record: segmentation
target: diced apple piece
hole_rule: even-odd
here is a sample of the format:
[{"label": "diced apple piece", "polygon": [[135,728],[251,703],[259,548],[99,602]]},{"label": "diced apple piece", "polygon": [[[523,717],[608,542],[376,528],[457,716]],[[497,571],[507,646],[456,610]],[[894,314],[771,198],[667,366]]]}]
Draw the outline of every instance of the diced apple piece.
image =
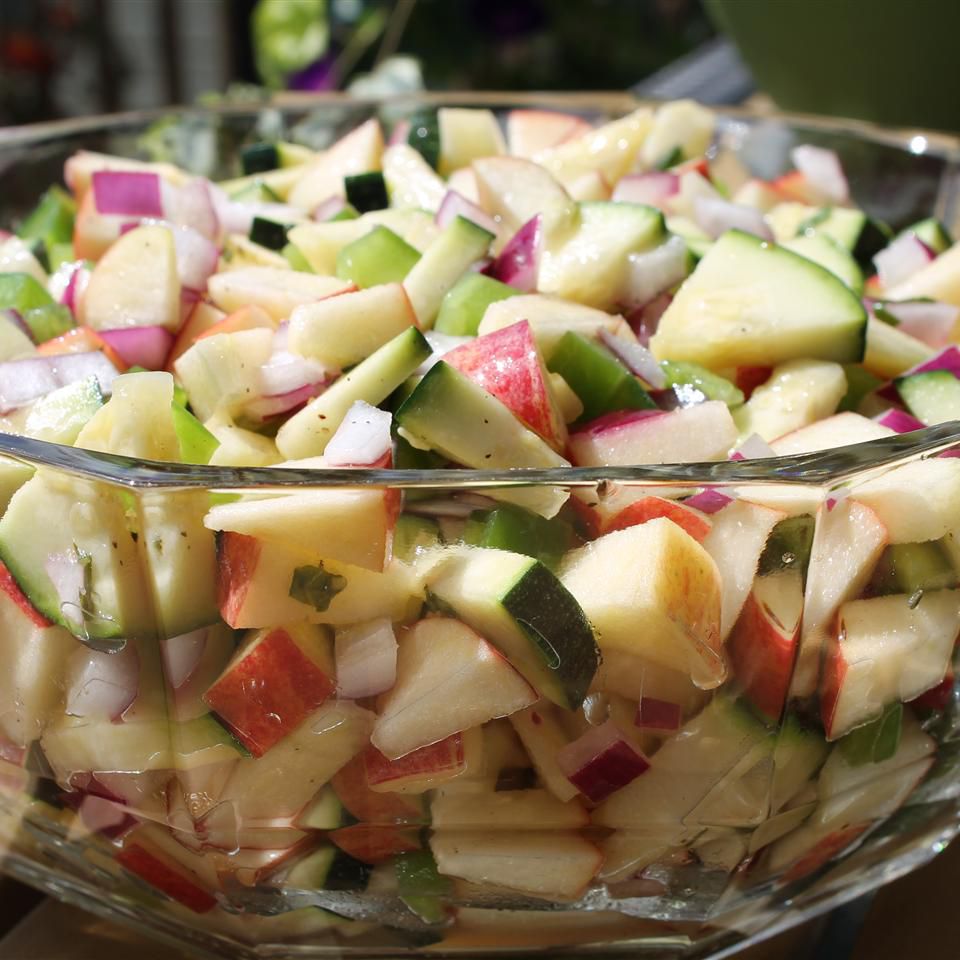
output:
[{"label": "diced apple piece", "polygon": [[654,117],[653,122],[640,150],[641,159],[648,167],[657,167],[666,162],[673,164],[673,158],[678,152],[683,159],[699,158],[705,154],[712,140],[716,119],[712,111],[691,100],[675,100],[659,107]]},{"label": "diced apple piece", "polygon": [[330,778],[364,747],[372,727],[374,715],[350,702],[328,701],[303,721],[297,728],[260,759],[240,759],[223,791],[221,801],[235,806],[238,823],[248,825],[261,821],[295,816]]},{"label": "diced apple piece", "polygon": [[686,831],[681,828],[664,827],[659,830],[647,831],[641,829],[617,830],[598,843],[604,859],[597,878],[605,883],[612,884],[628,880],[640,874],[646,867],[671,855],[685,851],[696,830]]},{"label": "diced apple piece", "polygon": [[716,564],[704,548],[675,524],[663,517],[607,535],[567,554],[560,571],[561,580],[579,602],[596,630],[601,650],[620,650],[639,655],[663,666],[688,672],[698,686],[709,688],[722,683],[725,673],[720,636],[722,583]]},{"label": "diced apple piece", "polygon": [[481,336],[525,320],[529,323],[542,355],[546,358],[550,356],[564,334],[570,330],[592,339],[603,329],[621,338],[635,341],[635,336],[623,317],[587,306],[540,294],[529,294],[510,297],[490,304],[487,308],[477,330]]},{"label": "diced apple piece", "polygon": [[465,167],[475,159],[500,155],[506,151],[506,145],[497,120],[493,112],[489,110],[472,108],[440,108],[437,113],[440,144],[438,168],[441,175],[446,176],[454,171]]},{"label": "diced apple piece", "polygon": [[712,522],[708,517],[699,511],[668,499],[652,496],[643,496],[618,512],[604,522],[603,532],[608,533],[646,522],[659,517],[665,517],[675,523],[696,540],[702,543],[710,531]]},{"label": "diced apple piece", "polygon": [[803,576],[800,570],[788,570],[757,579],[728,639],[729,654],[734,673],[746,696],[763,714],[775,721],[779,718],[787,698],[797,645],[803,602]]},{"label": "diced apple piece", "polygon": [[204,519],[205,526],[212,530],[229,531],[284,545],[305,552],[313,552],[325,558],[379,572],[383,570],[388,532],[394,515],[394,497],[387,491],[376,489],[340,489],[330,488],[266,498],[261,497],[213,506]]},{"label": "diced apple piece", "polygon": [[843,602],[859,596],[888,540],[887,529],[872,510],[857,501],[847,498],[830,508],[825,505],[819,510],[807,573],[800,649],[791,688],[791,696],[804,697],[810,695],[816,687],[824,638],[836,611]]},{"label": "diced apple piece", "polygon": [[746,709],[717,695],[706,708],[665,742],[651,758],[650,769],[626,787],[616,792],[593,812],[592,819],[595,825],[645,831],[661,824],[690,828],[708,826],[754,826],[767,817],[772,769],[770,759],[775,743],[775,732],[766,728]]},{"label": "diced apple piece", "polygon": [[570,741],[559,721],[558,709],[550,703],[543,701],[525,710],[512,714],[509,719],[525,748],[540,778],[553,795],[564,803],[576,797],[579,791],[567,778],[557,763],[557,753]]},{"label": "diced apple piece", "polygon": [[403,211],[408,209],[434,212],[438,210],[447,191],[446,185],[418,151],[406,143],[397,143],[388,147],[383,153],[383,173],[392,207]]},{"label": "diced apple piece", "polygon": [[420,794],[472,773],[479,772],[482,766],[482,737],[479,728],[472,728],[415,750],[396,759],[387,758],[373,744],[362,754],[368,787],[375,792],[391,792],[409,794]]},{"label": "diced apple piece", "polygon": [[68,158],[64,165],[64,182],[77,198],[84,196],[91,183],[94,173],[102,171],[126,171],[157,174],[166,181],[176,186],[182,185],[189,178],[185,172],[172,164],[159,162],[149,162],[84,150],[79,150]]},{"label": "diced apple piece", "polygon": [[328,838],[341,850],[356,859],[368,864],[377,864],[389,861],[399,854],[416,851],[421,848],[419,828],[397,825],[362,822],[341,828],[328,834]]},{"label": "diced apple piece", "polygon": [[695,686],[686,671],[672,669],[625,651],[613,649],[604,652],[603,660],[590,690],[613,693],[633,701],[640,701],[648,697],[662,701],[680,705],[685,716],[690,716],[698,711],[704,704],[707,694]]},{"label": "diced apple piece", "polygon": [[941,682],[948,666],[960,626],[960,590],[925,591],[917,603],[910,595],[899,594],[845,603],[838,612],[836,633],[828,650],[821,687],[821,707],[823,723],[829,740],[835,740],[854,728],[875,718],[891,703],[910,700]]},{"label": "diced apple piece", "polygon": [[725,640],[737,619],[753,583],[760,558],[773,527],[786,516],[782,512],[744,500],[735,500],[713,516],[713,524],[710,532],[703,542],[703,546],[713,559],[721,575],[722,589],[720,639]]},{"label": "diced apple piece", "polygon": [[379,121],[374,117],[351,131],[304,166],[287,199],[290,204],[309,212],[331,196],[344,196],[344,177],[380,169],[384,143]]},{"label": "diced apple piece", "polygon": [[259,306],[278,323],[289,317],[296,307],[356,289],[353,284],[335,277],[269,267],[247,267],[242,269],[214,274],[208,281],[209,295],[215,306],[229,314],[249,305]]},{"label": "diced apple piece", "polygon": [[386,696],[372,738],[372,743],[389,758],[396,758],[455,733],[528,707],[537,700],[538,695],[493,646],[460,621],[446,618],[430,618],[419,622],[400,638],[396,684]]},{"label": "diced apple piece", "polygon": [[613,793],[630,783],[649,769],[649,761],[620,731],[612,719],[603,724],[592,728],[560,750],[557,757],[558,765],[570,781],[593,803],[600,803]]},{"label": "diced apple piece", "polygon": [[536,159],[562,183],[569,183],[584,173],[596,170],[600,172],[609,183],[616,183],[634,164],[643,143],[653,124],[653,113],[648,107],[642,107],[622,118],[594,128],[539,154]]},{"label": "diced apple piece", "polygon": [[960,243],[957,243],[931,261],[930,263],[887,292],[887,296],[894,301],[920,299],[927,298],[960,306],[960,280],[958,280],[958,264],[960,264]]},{"label": "diced apple piece", "polygon": [[374,792],[368,785],[365,757],[366,752],[355,757],[337,771],[330,782],[339,800],[351,815],[361,822],[384,825],[394,823],[419,823],[425,819],[424,808],[421,798],[397,793]]},{"label": "diced apple piece", "polygon": [[781,436],[771,442],[771,447],[779,457],[807,453],[876,440],[895,435],[893,430],[857,413],[847,411],[826,418]]},{"label": "diced apple piece", "polygon": [[571,435],[569,444],[574,463],[579,466],[621,466],[643,464],[699,462],[724,459],[737,440],[737,429],[725,403],[718,401],[708,401],[701,404],[668,412],[652,411],[636,411],[608,414],[593,421]]},{"label": "diced apple piece", "polygon": [[510,155],[530,160],[537,154],[591,131],[590,124],[584,119],[573,114],[542,110],[528,109],[514,109],[507,114],[507,139]]},{"label": "diced apple piece", "polygon": [[462,793],[439,793],[431,802],[431,822],[434,830],[488,829],[493,830],[557,830],[582,828],[589,823],[589,815],[577,800],[562,802],[545,789],[530,789],[492,792]]},{"label": "diced apple piece", "polygon": [[575,833],[566,833],[559,831],[519,833],[509,831],[446,831],[434,833],[431,839],[431,846],[440,874],[458,877],[474,883],[490,884],[545,898],[575,898],[585,890],[601,865],[602,856],[595,846]]},{"label": "diced apple piece", "polygon": [[164,226],[145,226],[133,229],[118,239],[97,263],[83,296],[85,323],[97,331],[125,327],[161,326],[174,332],[180,325],[180,285],[172,232]]},{"label": "diced apple piece", "polygon": [[939,539],[955,526],[960,515],[960,460],[953,458],[936,458],[913,461],[895,468],[854,488],[853,494],[857,500],[873,510],[886,529],[890,544],[917,542]]},{"label": "diced apple piece", "polygon": [[416,325],[416,317],[402,284],[393,283],[379,285],[340,296],[328,297],[315,303],[304,304],[293,309],[289,322],[288,347],[291,352],[319,362],[326,367],[336,369],[352,366],[371,354],[409,326]]},{"label": "diced apple piece", "polygon": [[733,414],[742,438],[756,434],[765,440],[770,441],[821,420],[833,414],[847,390],[846,378],[842,365],[833,362],[810,360],[791,360],[775,367],[769,379],[754,390],[749,400]]},{"label": "diced apple piece", "polygon": [[218,536],[218,601],[223,619],[234,628],[263,627],[278,623],[312,622],[345,625],[382,617],[395,621],[406,619],[415,600],[422,597],[422,588],[410,566],[394,560],[387,564],[383,573],[320,558],[316,554],[226,531]]},{"label": "diced apple piece", "polygon": [[480,336],[444,354],[444,361],[455,367],[502,402],[525,424],[559,451],[564,449],[567,437],[565,425],[553,396],[546,369],[527,321],[520,322]]},{"label": "diced apple piece", "polygon": [[205,694],[205,701],[253,755],[259,757],[299,726],[308,715],[325,702],[335,689],[329,636],[320,628],[309,625],[299,625],[294,627],[261,630],[248,640]]},{"label": "diced apple piece", "polygon": [[172,899],[198,914],[207,913],[217,905],[208,878],[203,878],[183,862],[189,856],[185,851],[179,856],[168,843],[157,842],[163,833],[158,827],[144,827],[128,835],[115,858],[120,865]]}]

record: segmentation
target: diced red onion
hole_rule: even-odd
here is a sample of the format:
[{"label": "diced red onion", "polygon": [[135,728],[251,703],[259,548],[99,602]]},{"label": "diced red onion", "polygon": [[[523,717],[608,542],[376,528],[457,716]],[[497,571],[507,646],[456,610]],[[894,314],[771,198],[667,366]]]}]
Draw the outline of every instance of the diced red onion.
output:
[{"label": "diced red onion", "polygon": [[444,196],[435,216],[435,222],[439,227],[444,228],[451,224],[457,216],[461,216],[496,235],[498,231],[497,225],[491,216],[461,194],[454,190],[448,190]]},{"label": "diced red onion", "polygon": [[767,241],[773,241],[773,235],[761,212],[753,207],[732,203],[717,197],[697,196],[694,200],[694,217],[700,227],[713,238],[717,238],[727,231],[733,229],[747,232]]},{"label": "diced red onion", "polygon": [[323,392],[326,386],[326,381],[307,384],[282,394],[262,397],[256,399],[245,406],[244,410],[245,414],[255,420],[263,422],[278,416],[292,412]]},{"label": "diced red onion", "polygon": [[191,676],[202,658],[207,642],[207,628],[202,628],[185,634],[161,640],[161,650],[166,678],[174,690],[179,689]]},{"label": "diced red onion", "polygon": [[630,254],[628,258],[627,277],[621,297],[623,303],[628,309],[647,304],[685,278],[687,274],[688,252],[686,243],[680,237],[672,236],[668,241],[647,252]]},{"label": "diced red onion", "polygon": [[701,492],[690,497],[683,501],[683,505],[696,509],[703,513],[710,514],[717,513],[731,502],[733,498],[716,489],[706,489]]},{"label": "diced red onion", "polygon": [[637,727],[649,729],[668,730],[678,730],[681,724],[682,710],[680,704],[649,697],[644,697],[639,701],[634,723]]},{"label": "diced red onion", "polygon": [[960,349],[956,346],[952,345],[945,348],[933,357],[925,361],[908,371],[906,375],[917,373],[941,370],[947,370],[960,379]]},{"label": "diced red onion", "polygon": [[745,439],[729,458],[733,460],[745,460],[770,458],[777,457],[776,453],[767,441],[757,434],[753,433]]},{"label": "diced red onion", "polygon": [[196,177],[179,186],[175,186],[164,181],[161,184],[161,191],[163,212],[159,216],[181,226],[192,228],[210,241],[216,241],[220,232],[220,221],[210,183],[204,178]]},{"label": "diced red onion", "polygon": [[873,261],[882,286],[886,289],[893,287],[906,280],[933,260],[936,254],[913,233],[906,233],[893,240],[889,245],[874,256]]},{"label": "diced red onion", "polygon": [[95,171],[92,176],[92,185],[95,208],[99,214],[141,217],[160,217],[164,215],[160,177],[156,173],[114,170]]},{"label": "diced red onion", "polygon": [[653,171],[644,173],[626,175],[619,180],[612,194],[613,201],[641,204],[662,208],[667,198],[676,194],[679,190],[679,176],[670,172]]},{"label": "diced red onion", "polygon": [[375,695],[390,689],[396,681],[397,663],[397,642],[390,619],[379,619],[343,630],[338,630],[335,639],[335,650],[338,697],[353,699]]},{"label": "diced red onion", "polygon": [[324,455],[325,463],[331,467],[366,466],[378,463],[391,449],[391,414],[363,401],[355,401],[325,448]]},{"label": "diced red onion", "polygon": [[47,291],[55,302],[65,304],[65,293],[73,279],[73,275],[80,265],[80,261],[69,261],[61,264],[49,277],[47,283]]},{"label": "diced red onion", "polygon": [[82,646],[71,656],[67,669],[66,713],[72,716],[118,720],[133,703],[138,693],[140,669],[139,659],[135,646],[128,642],[120,652],[114,654],[98,652]]},{"label": "diced red onion", "polygon": [[99,331],[100,337],[130,366],[140,366],[150,370],[161,370],[164,366],[175,336],[163,326],[130,327]]},{"label": "diced red onion", "polygon": [[92,272],[83,262],[78,260],[63,293],[62,301],[76,316],[79,304],[87,288]]},{"label": "diced red onion", "polygon": [[653,388],[658,389],[665,387],[666,378],[663,370],[648,349],[635,341],[629,341],[612,333],[606,329],[601,329],[599,336],[603,343],[636,375],[640,377]]},{"label": "diced red onion", "polygon": [[41,397],[60,387],[95,375],[102,391],[109,394],[113,380],[118,374],[117,370],[100,350],[80,353],[45,356],[33,356],[0,364],[0,413],[6,413]]},{"label": "diced red onion", "polygon": [[521,227],[506,245],[498,256],[484,271],[489,276],[524,292],[534,292],[536,288],[542,244],[542,215],[537,214]]},{"label": "diced red onion", "polygon": [[324,382],[328,377],[328,371],[317,362],[301,356],[284,351],[275,353],[271,357],[260,369],[260,377],[261,395],[267,397],[290,393],[305,386]]},{"label": "diced red onion", "polygon": [[111,800],[88,794],[84,796],[79,805],[78,812],[84,827],[92,833],[102,834],[111,839],[115,839],[132,829],[138,822],[123,809]]},{"label": "diced red onion", "polygon": [[847,202],[850,196],[849,185],[838,156],[834,151],[810,145],[800,145],[791,150],[791,158],[796,169],[802,174],[809,184],[830,202],[839,204]]},{"label": "diced red onion", "polygon": [[592,728],[576,740],[560,748],[556,755],[557,763],[562,773],[592,802],[600,802],[635,779],[649,768],[649,761],[623,735],[611,719],[603,724]]},{"label": "diced red onion", "polygon": [[312,220],[319,222],[325,222],[329,221],[339,214],[347,205],[345,197],[338,195],[333,195],[322,202],[315,208],[312,214]]},{"label": "diced red onion", "polygon": [[884,309],[898,321],[899,329],[936,349],[948,346],[951,342],[954,330],[960,321],[960,308],[951,304],[933,301],[884,302]]},{"label": "diced red onion", "polygon": [[405,143],[409,134],[411,123],[409,120],[400,120],[394,126],[388,141],[388,146],[393,146],[401,143]]},{"label": "diced red onion", "polygon": [[926,425],[921,421],[904,411],[892,408],[874,418],[875,422],[892,430],[899,434],[924,429]]},{"label": "diced red onion", "polygon": [[669,306],[673,298],[672,294],[662,293],[646,304],[631,311],[626,317],[627,322],[643,346],[648,346],[650,339],[656,331],[661,317]]}]

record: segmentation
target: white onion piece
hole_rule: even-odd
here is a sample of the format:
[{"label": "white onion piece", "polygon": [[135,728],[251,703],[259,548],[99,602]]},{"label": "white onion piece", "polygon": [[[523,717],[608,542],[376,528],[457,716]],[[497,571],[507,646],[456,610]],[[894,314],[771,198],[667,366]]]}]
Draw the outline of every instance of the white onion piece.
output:
[{"label": "white onion piece", "polygon": [[456,191],[448,189],[435,215],[435,222],[439,227],[444,228],[450,225],[457,216],[461,216],[496,235],[498,231],[497,222],[478,206]]},{"label": "white onion piece", "polygon": [[952,342],[954,330],[960,322],[960,307],[937,301],[911,301],[907,302],[885,302],[883,306],[887,313],[895,317],[899,323],[899,329],[936,349],[944,347]]},{"label": "white onion piece", "polygon": [[605,329],[600,329],[600,339],[635,375],[640,377],[654,389],[662,389],[666,384],[665,373],[649,350],[636,341],[629,341],[616,335]]},{"label": "white onion piece", "polygon": [[288,352],[287,349],[289,330],[289,322],[284,319],[278,326],[274,334],[273,343],[273,350],[274,354]]},{"label": "white onion piece", "polygon": [[383,459],[391,451],[391,414],[361,400],[355,402],[349,409],[344,419],[325,448],[324,459],[329,467],[365,466],[372,465]]},{"label": "white onion piece", "polygon": [[232,199],[218,186],[210,185],[210,194],[220,225],[225,234],[248,234],[255,216],[283,223],[297,222],[303,220],[303,213],[297,208],[281,203],[268,203],[236,201]]},{"label": "white onion piece", "polygon": [[263,422],[292,411],[301,406],[314,397],[322,393],[326,386],[326,381],[307,384],[282,394],[257,398],[245,406],[244,411],[245,415],[255,420]]},{"label": "white onion piece", "polygon": [[422,376],[446,354],[458,346],[473,340],[473,337],[452,335],[430,330],[423,333],[433,351],[415,371],[415,375]]},{"label": "white onion piece", "polygon": [[935,255],[915,234],[908,233],[900,236],[873,257],[873,261],[883,288],[888,289],[906,280],[933,260]]},{"label": "white onion piece", "polygon": [[166,678],[174,690],[179,689],[192,675],[201,659],[206,645],[208,632],[205,627],[185,634],[161,640],[161,651]]},{"label": "white onion piece", "polygon": [[696,196],[693,202],[695,219],[699,226],[711,237],[716,238],[731,229],[741,230],[768,241],[773,240],[773,235],[761,212],[755,208],[730,202],[716,197]]},{"label": "white onion piece", "polygon": [[668,197],[677,193],[679,189],[679,178],[677,174],[663,171],[651,171],[646,173],[626,175],[619,180],[612,194],[612,201],[645,204],[661,208]]},{"label": "white onion piece", "polygon": [[75,554],[54,554],[45,560],[44,569],[59,600],[61,610],[69,620],[82,622],[82,612],[80,606],[80,599],[84,586],[85,579],[84,566]]},{"label": "white onion piece", "polygon": [[849,185],[838,156],[834,151],[810,145],[799,145],[791,151],[791,158],[796,169],[802,174],[809,184],[828,201],[839,204],[849,201]]},{"label": "white onion piece", "polygon": [[82,266],[82,261],[68,261],[63,263],[50,275],[46,285],[49,294],[55,302],[67,305],[66,292],[73,281],[75,272]]},{"label": "white onion piece", "polygon": [[120,828],[128,824],[132,827],[136,822],[119,806],[110,800],[94,795],[86,795],[81,802],[78,811],[84,827],[92,833],[104,833],[112,835]]},{"label": "white onion piece", "polygon": [[67,667],[66,713],[75,717],[119,720],[136,698],[139,686],[139,658],[134,645],[128,642],[120,652],[113,654],[99,652],[81,646],[71,657]]},{"label": "white onion piece", "polygon": [[472,504],[461,500],[445,499],[435,499],[411,501],[403,508],[408,512],[426,516],[464,519],[470,516],[477,508]]},{"label": "white onion piece", "polygon": [[621,297],[623,304],[630,310],[648,303],[660,294],[674,286],[686,277],[688,253],[685,241],[677,236],[671,236],[668,241],[647,252],[630,254],[628,260],[627,277]]},{"label": "white onion piece", "polygon": [[112,382],[119,373],[101,351],[91,351],[82,353],[47,356],[32,356],[0,364],[0,413],[4,413],[22,406],[60,387],[91,376],[96,376],[102,391],[110,393]]},{"label": "white onion piece", "polygon": [[337,195],[332,195],[318,205],[312,212],[312,219],[318,222],[326,222],[331,220],[347,206],[347,201],[343,196]]},{"label": "white onion piece", "polygon": [[181,226],[192,228],[210,241],[216,240],[220,233],[221,225],[211,184],[204,178],[196,177],[179,186],[175,186],[165,181],[161,182],[161,189],[163,218]]},{"label": "white onion piece", "polygon": [[730,459],[740,459],[744,460],[770,458],[778,456],[767,441],[763,439],[760,435],[753,433],[744,440],[731,455]]},{"label": "white onion piece", "polygon": [[182,287],[199,292],[205,291],[209,277],[217,270],[219,259],[219,249],[210,239],[191,227],[179,225],[174,225],[172,229],[178,272]]},{"label": "white onion piece", "polygon": [[267,397],[286,394],[306,386],[323,382],[327,377],[327,370],[317,362],[304,357],[284,351],[275,353],[260,369],[260,394]]},{"label": "white onion piece", "polygon": [[396,681],[397,661],[397,642],[390,619],[379,619],[337,631],[335,638],[335,650],[338,697],[353,699],[375,695],[390,689]]}]

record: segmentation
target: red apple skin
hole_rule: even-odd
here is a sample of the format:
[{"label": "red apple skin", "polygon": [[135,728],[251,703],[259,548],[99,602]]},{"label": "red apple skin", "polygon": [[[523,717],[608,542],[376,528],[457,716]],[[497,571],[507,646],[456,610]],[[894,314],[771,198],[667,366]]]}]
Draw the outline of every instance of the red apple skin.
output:
[{"label": "red apple skin", "polygon": [[847,670],[847,663],[843,656],[836,629],[832,631],[823,667],[820,698],[821,718],[827,738],[832,739],[834,734],[833,727],[836,710]]},{"label": "red apple skin", "polygon": [[239,622],[249,584],[258,565],[261,549],[260,542],[254,537],[233,532],[218,532],[216,538],[218,567],[217,572],[217,590],[218,604],[223,620],[234,629]]},{"label": "red apple skin", "polygon": [[138,843],[127,844],[117,855],[116,859],[119,864],[165,894],[194,912],[200,914],[207,913],[217,905],[217,901],[211,893],[202,887],[184,871],[175,868]]},{"label": "red apple skin", "polygon": [[296,727],[314,710],[325,702],[335,689],[335,682],[304,653],[285,630],[277,628],[270,633],[247,655],[230,665],[204,696],[205,702],[229,727],[234,734],[254,756],[260,757]]},{"label": "red apple skin", "polygon": [[384,862],[401,853],[415,851],[420,849],[419,829],[415,827],[404,827],[396,825],[384,825],[365,823],[359,823],[330,832],[327,838],[343,851],[356,859],[369,864],[376,864]]},{"label": "red apple skin", "polygon": [[558,450],[562,450],[566,440],[566,430],[549,392],[545,368],[528,322],[523,320],[504,328],[481,336],[448,352],[443,359],[503,403],[526,425]]},{"label": "red apple skin", "polygon": [[420,796],[373,792],[368,785],[365,757],[360,753],[337,772],[331,780],[331,785],[339,800],[352,816],[364,823],[387,825],[395,823],[420,823],[426,818]]},{"label": "red apple skin", "polygon": [[682,709],[680,704],[649,697],[644,697],[639,701],[634,723],[638,728],[671,731],[678,730],[682,721]]},{"label": "red apple skin", "polygon": [[710,521],[698,512],[668,499],[652,496],[634,502],[622,510],[607,523],[603,531],[607,533],[643,523],[661,517],[666,517],[678,525],[697,541],[702,542],[710,532],[712,525]]},{"label": "red apple skin", "polygon": [[741,366],[736,368],[735,385],[744,393],[745,399],[749,399],[755,389],[769,379],[772,373],[772,367],[764,366]]},{"label": "red apple skin", "polygon": [[772,720],[780,718],[788,694],[798,641],[799,623],[789,635],[777,626],[751,591],[727,641],[728,654],[735,675],[742,686],[745,694],[757,709]]},{"label": "red apple skin", "polygon": [[52,622],[42,615],[31,603],[5,564],[0,561],[0,588],[21,610],[36,627],[44,628],[52,626]]},{"label": "red apple skin", "polygon": [[867,828],[870,824],[857,824],[839,829],[820,840],[812,849],[798,859],[783,876],[782,880],[787,883],[795,881],[807,876],[826,864],[854,842]]},{"label": "red apple skin", "polygon": [[518,136],[522,140],[534,139],[530,134],[535,134],[539,149],[547,149],[568,141],[586,133],[593,128],[584,119],[575,115],[551,111],[518,109],[510,112],[508,116],[508,134],[512,143]]},{"label": "red apple skin", "polygon": [[916,697],[909,703],[915,708],[925,713],[939,712],[947,709],[952,703],[955,680],[954,670],[950,666],[944,678],[940,683]]},{"label": "red apple skin", "polygon": [[390,760],[371,744],[361,756],[363,761],[368,785],[378,785],[395,781],[424,778],[439,772],[461,767],[465,764],[464,740],[459,732],[438,742],[425,746],[394,760]]}]

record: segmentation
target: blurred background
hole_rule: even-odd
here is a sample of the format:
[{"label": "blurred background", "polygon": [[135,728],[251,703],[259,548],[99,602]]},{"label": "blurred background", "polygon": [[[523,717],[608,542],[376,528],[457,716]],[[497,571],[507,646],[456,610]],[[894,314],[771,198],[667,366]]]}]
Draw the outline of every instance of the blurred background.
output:
[{"label": "blurred background", "polygon": [[223,0],[1,0],[0,5],[0,125],[69,116],[192,102],[205,96],[256,97],[263,89],[356,90],[367,93],[432,89],[546,90],[627,89],[706,42],[716,32],[698,0]]}]

